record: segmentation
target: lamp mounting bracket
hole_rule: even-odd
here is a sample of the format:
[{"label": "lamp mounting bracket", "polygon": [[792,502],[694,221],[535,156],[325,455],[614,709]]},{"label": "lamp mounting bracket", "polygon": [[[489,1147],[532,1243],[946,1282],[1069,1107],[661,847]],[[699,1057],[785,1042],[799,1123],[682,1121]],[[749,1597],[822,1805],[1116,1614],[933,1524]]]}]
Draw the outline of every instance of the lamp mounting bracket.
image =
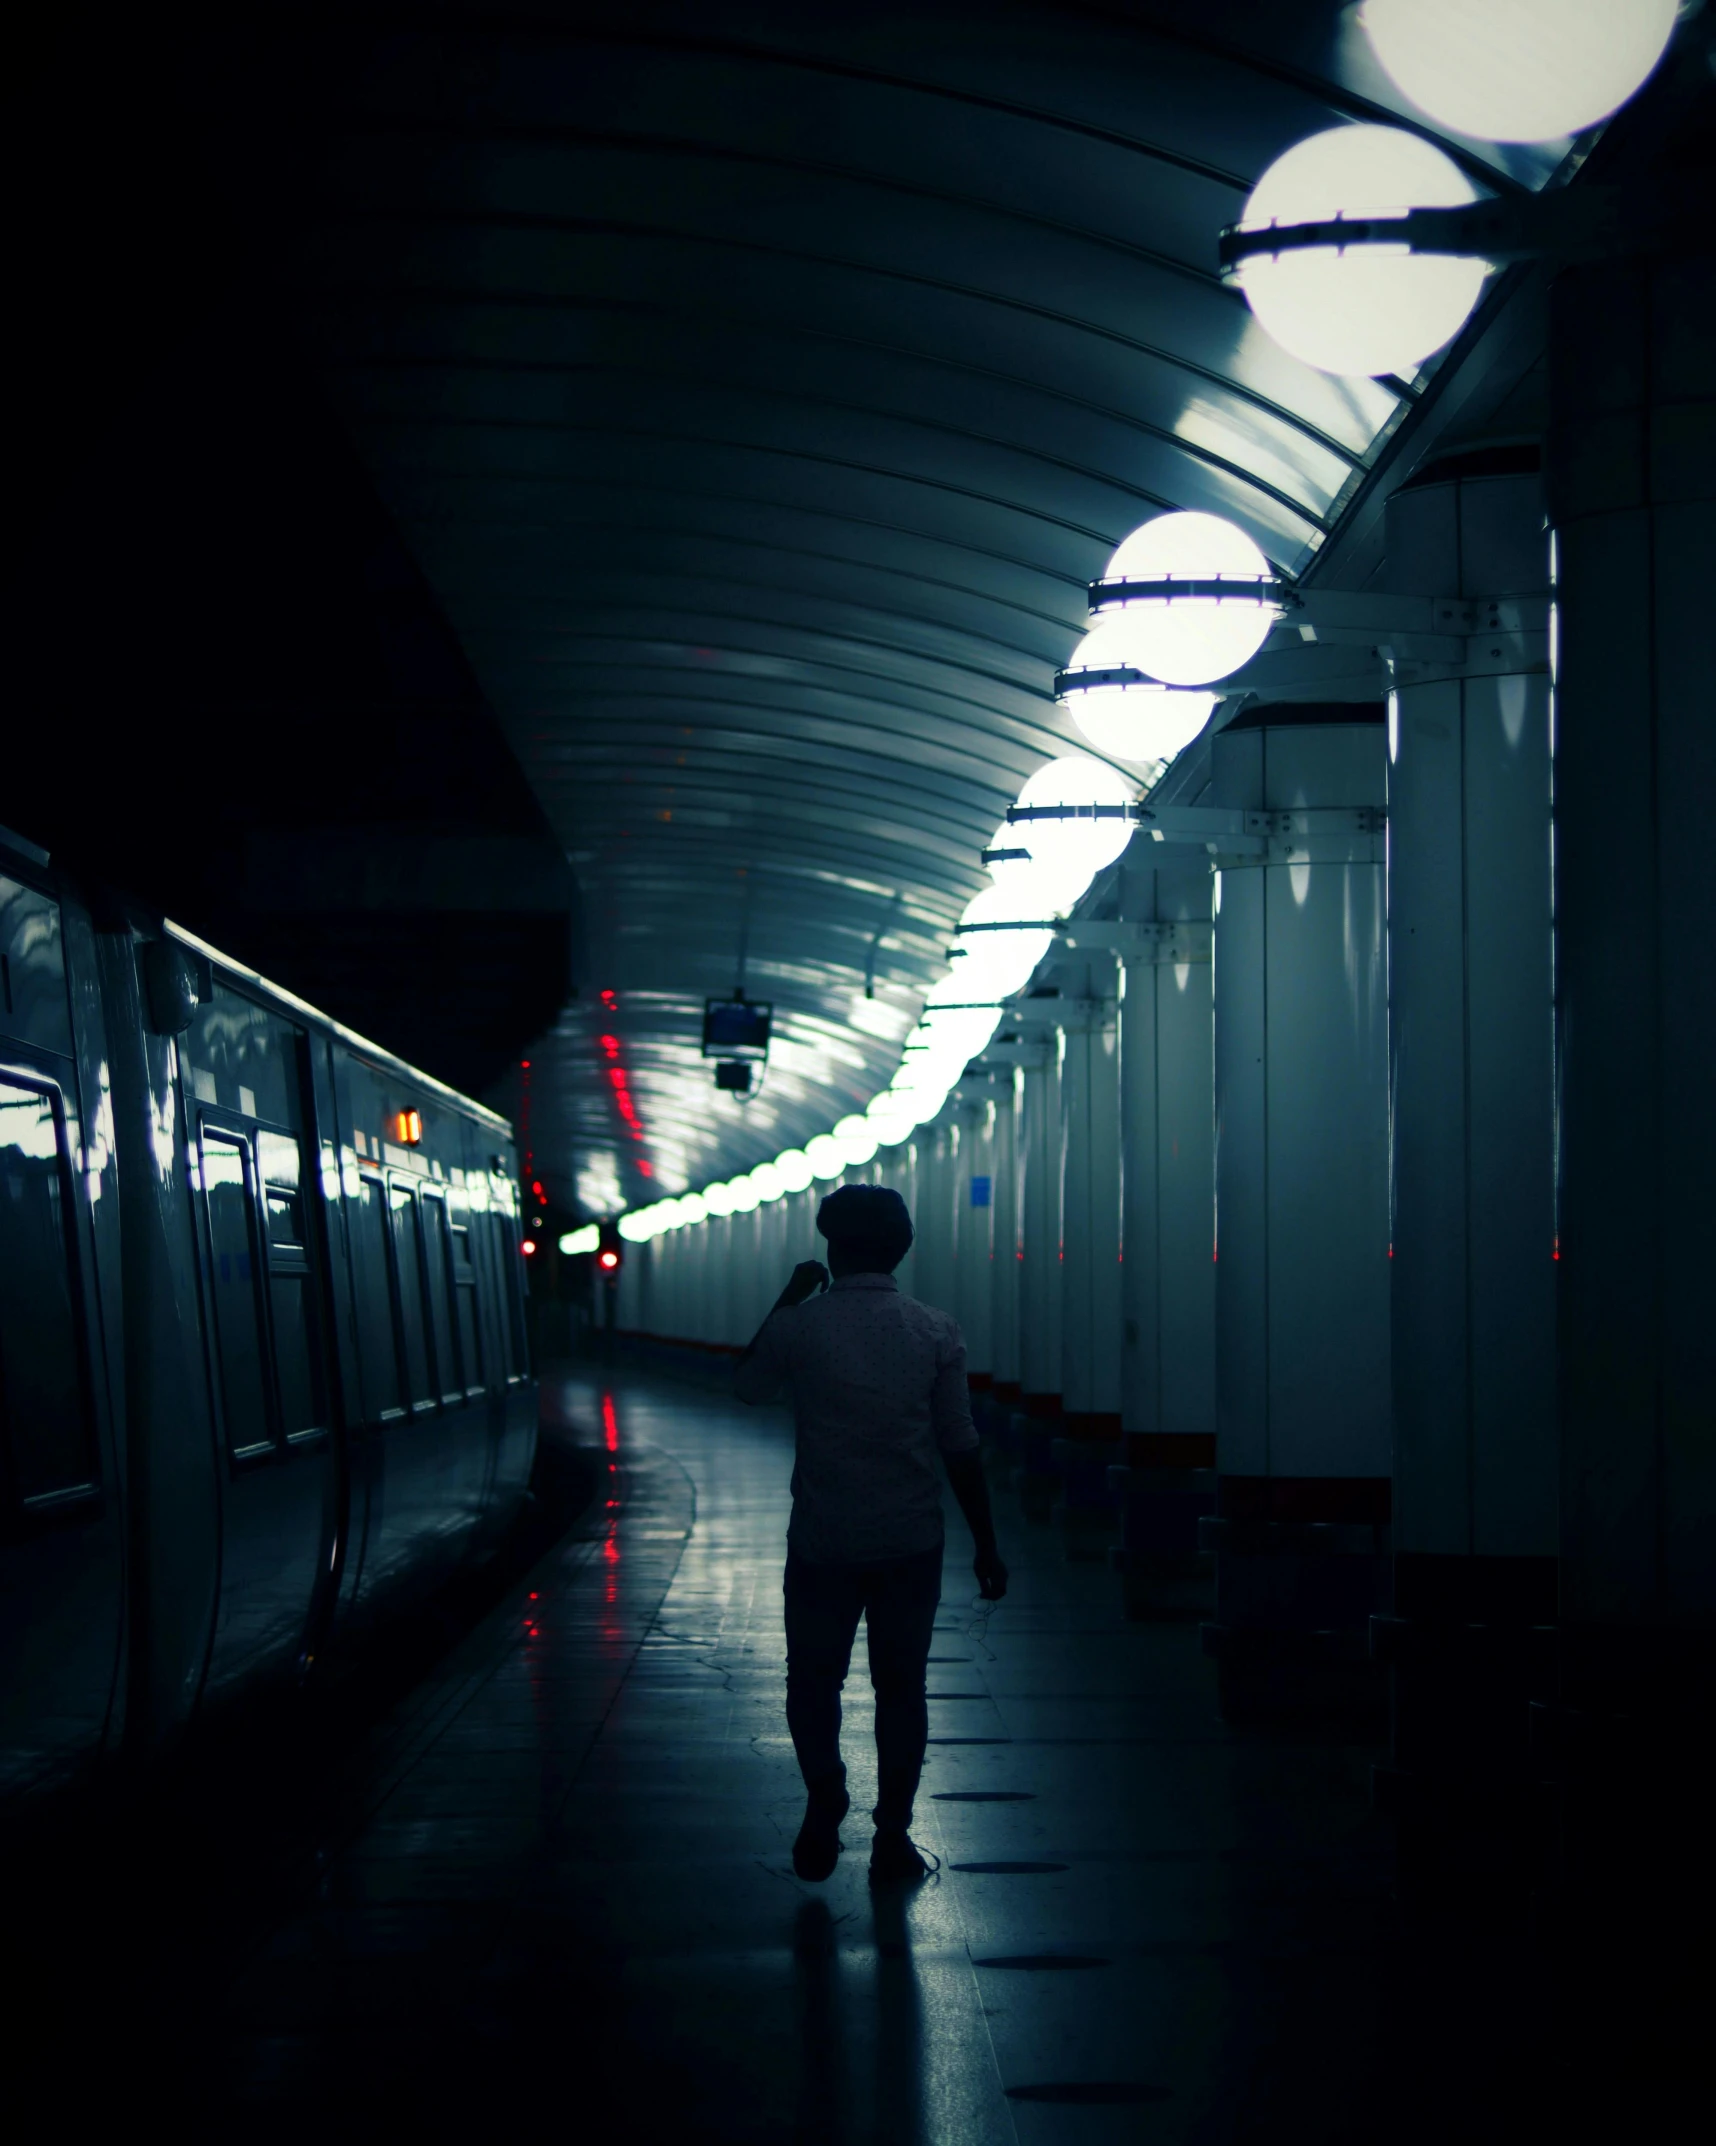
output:
[{"label": "lamp mounting bracket", "polygon": [[1218,237],[1218,265],[1224,279],[1234,281],[1246,260],[1314,249],[1350,250],[1377,246],[1391,252],[1475,258],[1493,262],[1606,260],[1663,252],[1708,253],[1713,229],[1706,204],[1690,189],[1677,196],[1663,187],[1609,187],[1575,184],[1534,194],[1527,192],[1450,207],[1418,208],[1387,216],[1341,216],[1298,223],[1225,227]]}]

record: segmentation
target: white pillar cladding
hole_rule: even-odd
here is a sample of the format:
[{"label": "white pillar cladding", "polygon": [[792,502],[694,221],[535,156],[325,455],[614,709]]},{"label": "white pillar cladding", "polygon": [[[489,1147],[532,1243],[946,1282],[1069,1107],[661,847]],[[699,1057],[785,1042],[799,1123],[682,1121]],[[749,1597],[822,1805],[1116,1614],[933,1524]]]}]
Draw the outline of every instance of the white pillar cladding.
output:
[{"label": "white pillar cladding", "polygon": [[1219,1468],[1224,1479],[1388,1479],[1390,1460],[1387,1059],[1384,948],[1384,728],[1381,721],[1299,721],[1302,710],[1264,709],[1257,727],[1230,727],[1212,741],[1212,794],[1219,805],[1288,816],[1268,855],[1220,858],[1214,943]]},{"label": "white pillar cladding", "polygon": [[709,1340],[710,1279],[712,1263],[712,1235],[708,1220],[688,1229],[687,1316],[684,1338],[698,1342]]},{"label": "white pillar cladding", "polygon": [[991,1388],[998,1400],[1010,1401],[1018,1396],[1020,1373],[1020,1274],[1018,1133],[1020,1072],[1012,1065],[995,1087],[995,1112],[991,1132],[992,1200],[991,1241]]},{"label": "white pillar cladding", "polygon": [[1563,1698],[1592,1716],[1633,1715],[1622,1740],[1593,1732],[1592,1755],[1610,1751],[1610,1789],[1578,1779],[1566,1840],[1600,1886],[1644,1831],[1652,1836],[1636,1876],[1641,1901],[1696,1866],[1709,1878],[1708,1777],[1699,1751],[1716,1653],[1716,1150],[1710,1127],[1716,1047],[1711,831],[1716,822],[1716,721],[1712,721],[1710,621],[1716,578],[1716,268],[1698,256],[1569,269],[1551,290],[1548,498],[1556,546],[1558,650],[1555,772],[1559,1215],[1558,1320]]},{"label": "white pillar cladding", "polygon": [[[1390,1052],[1393,1119],[1393,1247],[1394,1543],[1398,1583],[1410,1592],[1406,1558],[1537,1560],[1521,1574],[1525,1620],[1554,1618],[1555,1509],[1550,718],[1546,635],[1503,631],[1470,639],[1464,664],[1398,665],[1389,741]],[[1473,455],[1431,468],[1387,503],[1385,583],[1399,593],[1484,599],[1542,598],[1548,590],[1548,545],[1536,451]],[[1426,1567],[1424,1587],[1452,1593],[1448,1612],[1468,1622],[1510,1613],[1478,1574]]]},{"label": "white pillar cladding", "polygon": [[955,1216],[959,1162],[959,1128],[949,1108],[933,1125],[923,1128],[918,1143],[918,1200],[916,1214],[917,1237],[913,1294],[925,1302],[953,1314],[957,1300]]},{"label": "white pillar cladding", "polygon": [[751,1305],[754,1315],[746,1340],[757,1330],[779,1293],[796,1262],[788,1256],[788,1200],[784,1197],[764,1204],[757,1209],[756,1260],[756,1283]]},{"label": "white pillar cladding", "polygon": [[917,1296],[916,1232],[918,1224],[918,1141],[914,1139],[880,1150],[878,1160],[883,1166],[880,1181],[896,1190],[904,1200],[914,1228],[914,1244],[895,1271],[898,1287],[907,1295]]},{"label": "white pillar cladding", "polygon": [[1368,1657],[1368,1616],[1386,1605],[1390,1431],[1388,1127],[1384,859],[1385,732],[1380,704],[1255,709],[1212,739],[1212,803],[1271,817],[1217,860],[1213,982],[1214,1005],[1218,1518],[1202,1522],[1202,1538],[1215,1555],[1216,1623],[1205,1629],[1229,1715],[1381,1697]]},{"label": "white pillar cladding", "polygon": [[628,1243],[624,1248],[621,1267],[615,1283],[617,1293],[616,1326],[621,1332],[637,1332],[643,1328],[643,1302],[646,1292],[644,1254],[648,1247]]},{"label": "white pillar cladding", "polygon": [[[1213,1466],[1216,1424],[1213,1019],[1211,949],[1212,875],[1203,863],[1135,864],[1136,841],[1122,869],[1123,917],[1152,928],[1123,943],[1120,1091],[1124,1195],[1122,1285],[1122,1414],[1124,1431],[1153,1442],[1137,1452],[1144,1465]],[[1153,1444],[1162,1439],[1191,1439],[1183,1454]]]},{"label": "white pillar cladding", "polygon": [[1121,1194],[1119,1060],[1115,963],[1110,958],[1083,964],[1082,990],[1069,1023],[1059,1030],[1062,1174],[1061,1355],[1061,1403],[1067,1434],[1073,1438],[1118,1439],[1121,1431]]},{"label": "white pillar cladding", "polygon": [[705,1226],[709,1240],[708,1261],[708,1325],[705,1339],[717,1345],[729,1342],[733,1321],[734,1272],[732,1254],[732,1216],[711,1216]]},{"label": "white pillar cladding", "polygon": [[1052,1414],[1058,1409],[1061,1377],[1061,1279],[1062,1197],[1060,1079],[1058,1050],[1047,1041],[1036,1047],[1041,1062],[1021,1064],[1021,1111],[1019,1123],[1019,1195],[1023,1257],[1020,1286],[1020,1386],[1028,1413]]},{"label": "white pillar cladding", "polygon": [[959,1143],[955,1192],[955,1302],[952,1308],[966,1343],[968,1375],[981,1386],[989,1382],[992,1352],[992,1243],[995,1109],[987,1080],[968,1079],[957,1093]]},{"label": "white pillar cladding", "polygon": [[734,1212],[728,1223],[729,1238],[728,1257],[729,1280],[726,1329],[721,1338],[727,1343],[742,1345],[754,1331],[760,1317],[756,1307],[761,1284],[758,1255],[757,1210]]}]

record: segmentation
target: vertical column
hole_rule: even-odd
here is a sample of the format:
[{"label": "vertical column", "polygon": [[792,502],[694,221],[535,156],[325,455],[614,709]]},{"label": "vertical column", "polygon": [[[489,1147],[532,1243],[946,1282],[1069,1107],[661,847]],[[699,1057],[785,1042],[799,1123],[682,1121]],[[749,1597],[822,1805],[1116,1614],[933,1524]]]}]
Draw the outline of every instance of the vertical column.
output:
[{"label": "vertical column", "polygon": [[1710,716],[1709,594],[1716,583],[1716,272],[1706,256],[1569,270],[1551,293],[1549,499],[1557,551],[1558,658],[1555,773],[1559,1120],[1558,1315],[1561,1565],[1561,1706],[1542,1718],[1563,1785],[1565,1878],[1596,1905],[1665,1901],[1715,1886],[1703,1755],[1716,1653],[1716,1296],[1716,1147],[1709,1122],[1716,1043],[1710,833],[1716,811],[1716,727]]},{"label": "vertical column", "polygon": [[1119,1523],[1119,1507],[1110,1490],[1109,1469],[1121,1451],[1121,1183],[1119,1135],[1119,1052],[1115,966],[1110,958],[1084,964],[1084,992],[1072,1024],[1061,1030],[1063,1203],[1061,1432],[1050,1453],[1063,1487],[1053,1514],[1071,1557],[1105,1557]]},{"label": "vertical column", "polygon": [[1009,1067],[1004,1081],[998,1087],[992,1131],[992,1263],[991,1342],[992,1394],[998,1406],[1012,1406],[1020,1396],[1020,1275],[1018,1130],[1020,1074],[1017,1067]]},{"label": "vertical column", "polygon": [[1211,876],[1204,862],[1134,863],[1136,842],[1123,870],[1123,914],[1133,927],[1119,936],[1124,978],[1120,1022],[1123,1184],[1122,1415],[1129,1464],[1113,1478],[1121,1503],[1121,1543],[1114,1556],[1130,1616],[1192,1614],[1208,1608],[1209,1559],[1198,1547],[1198,1524],[1215,1510],[1215,1317]]},{"label": "vertical column", "polygon": [[914,1294],[930,1305],[954,1314],[957,1297],[954,1209],[958,1163],[959,1129],[949,1113],[922,1129],[918,1141],[918,1171]]},{"label": "vertical column", "polygon": [[1213,802],[1270,816],[1270,831],[1218,859],[1214,941],[1218,1518],[1202,1523],[1201,1538],[1215,1554],[1217,1614],[1204,1639],[1219,1665],[1224,1706],[1232,1715],[1375,1701],[1378,1691],[1368,1656],[1368,1615],[1387,1606],[1390,1431],[1387,1082],[1384,943],[1384,732],[1380,705],[1252,710],[1213,741]]},{"label": "vertical column", "polygon": [[994,1173],[993,1148],[994,1109],[987,1080],[969,1079],[959,1093],[960,1136],[956,1198],[957,1253],[956,1258],[957,1303],[954,1308],[966,1345],[969,1381],[975,1392],[987,1391],[992,1378],[992,1230]]},{"label": "vertical column", "polygon": [[879,1150],[878,1161],[882,1166],[877,1182],[895,1189],[904,1201],[913,1224],[914,1244],[894,1272],[901,1292],[917,1296],[916,1234],[918,1227],[919,1183],[916,1140],[901,1143]]},{"label": "vertical column", "polygon": [[1024,1412],[1047,1420],[1059,1414],[1061,1370],[1061,1187],[1059,1061],[1053,1045],[1039,1046],[1040,1062],[1021,1067],[1021,1113],[1019,1125],[1021,1242],[1023,1253],[1020,1299],[1020,1379]]},{"label": "vertical column", "polygon": [[1392,1765],[1377,1774],[1379,1804],[1398,1815],[1402,1882],[1443,1896],[1454,1883],[1486,1895],[1522,1873],[1535,1796],[1527,1747],[1528,1699],[1548,1674],[1556,1606],[1549,678],[1546,634],[1534,616],[1548,592],[1548,546],[1536,449],[1480,452],[1427,468],[1387,504],[1385,580],[1399,592],[1470,600],[1476,625],[1463,663],[1396,666],[1389,738],[1390,1077],[1393,1107],[1392,1334],[1394,1436],[1394,1617],[1378,1620],[1373,1637],[1394,1678]]}]

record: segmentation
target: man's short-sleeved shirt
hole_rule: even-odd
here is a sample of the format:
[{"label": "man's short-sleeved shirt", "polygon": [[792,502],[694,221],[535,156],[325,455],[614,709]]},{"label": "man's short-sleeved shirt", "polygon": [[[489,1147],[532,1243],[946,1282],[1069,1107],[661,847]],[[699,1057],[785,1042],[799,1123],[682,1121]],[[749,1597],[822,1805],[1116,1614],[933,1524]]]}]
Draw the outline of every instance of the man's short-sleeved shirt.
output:
[{"label": "man's short-sleeved shirt", "polygon": [[979,1442],[971,1419],[963,1339],[955,1322],[944,1313],[900,1293],[892,1275],[869,1273],[841,1277],[821,1296],[772,1314],[733,1382],[738,1399],[755,1404],[791,1397],[797,1430],[789,1544],[795,1553],[817,1563],[878,1563],[931,1549],[943,1539],[943,1522],[936,1454],[974,1450]]}]

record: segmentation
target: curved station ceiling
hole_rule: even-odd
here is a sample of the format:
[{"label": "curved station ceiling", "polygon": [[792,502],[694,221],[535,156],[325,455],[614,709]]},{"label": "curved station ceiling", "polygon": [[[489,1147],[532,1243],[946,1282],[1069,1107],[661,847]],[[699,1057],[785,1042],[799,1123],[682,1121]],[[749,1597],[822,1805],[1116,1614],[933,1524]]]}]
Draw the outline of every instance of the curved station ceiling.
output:
[{"label": "curved station ceiling", "polygon": [[[1128,532],[1163,509],[1208,509],[1242,526],[1282,573],[1306,571],[1425,383],[1336,378],[1285,355],[1216,274],[1216,241],[1267,164],[1302,137],[1352,118],[1428,130],[1384,78],[1351,11],[1303,0],[1190,7],[634,5],[623,11],[453,9],[294,43],[288,60],[315,120],[258,183],[282,205],[294,315],[577,869],[586,908],[585,986],[532,1063],[535,1152],[564,1200],[599,1214],[734,1173],[822,1131],[886,1086],[963,907],[987,881],[979,853],[1034,768],[1082,744],[1051,687],[1087,623],[1086,587]],[[775,1006],[774,1040],[760,1093],[718,1096],[699,1045],[703,1001],[737,986]],[[1491,191],[1542,184],[1567,151],[1442,142]]]}]

